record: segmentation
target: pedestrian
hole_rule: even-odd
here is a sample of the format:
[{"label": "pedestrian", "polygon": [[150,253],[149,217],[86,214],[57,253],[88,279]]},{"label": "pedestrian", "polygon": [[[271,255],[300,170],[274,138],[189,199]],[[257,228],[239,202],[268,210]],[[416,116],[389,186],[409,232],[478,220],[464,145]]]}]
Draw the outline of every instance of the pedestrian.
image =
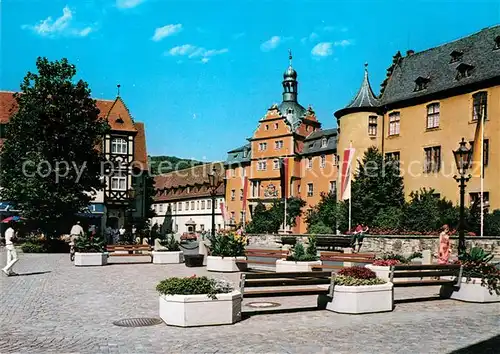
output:
[{"label": "pedestrian", "polygon": [[352,253],[356,252],[356,244],[356,242],[358,246],[358,250],[357,252],[359,252],[363,242],[364,236],[364,232],[368,231],[369,229],[368,227],[363,224],[358,224],[355,229],[353,233],[353,235],[351,239],[351,243]]},{"label": "pedestrian", "polygon": [[70,235],[71,243],[75,243],[74,242],[76,239],[84,234],[84,231],[81,225],[80,226],[80,221],[77,221],[72,227],[70,231]]},{"label": "pedestrian", "polygon": [[108,224],[105,230],[105,235],[106,241],[108,245],[113,244],[113,240],[112,235],[113,230],[109,224]]},{"label": "pedestrian", "polygon": [[5,239],[7,254],[7,265],[1,270],[8,276],[17,275],[12,269],[14,265],[18,260],[17,253],[15,249],[14,242],[16,235],[14,228],[14,224],[10,222],[9,226],[5,232]]},{"label": "pedestrian", "polygon": [[118,243],[120,240],[120,231],[118,229],[114,228],[113,227],[111,234],[112,234],[113,244],[118,244]]},{"label": "pedestrian", "polygon": [[442,228],[442,231],[439,237],[439,245],[438,260],[438,264],[447,264],[449,261],[449,256],[451,251],[450,240],[449,227],[446,223]]}]

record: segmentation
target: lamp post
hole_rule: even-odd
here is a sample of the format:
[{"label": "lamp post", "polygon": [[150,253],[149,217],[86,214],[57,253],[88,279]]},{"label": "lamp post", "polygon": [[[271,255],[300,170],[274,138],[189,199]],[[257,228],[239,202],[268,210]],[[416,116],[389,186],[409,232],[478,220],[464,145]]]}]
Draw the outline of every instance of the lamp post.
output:
[{"label": "lamp post", "polygon": [[466,143],[463,137],[457,150],[453,151],[454,156],[459,176],[454,175],[454,179],[459,183],[460,193],[460,209],[459,232],[458,254],[460,258],[466,251],[465,237],[464,230],[465,227],[464,222],[464,214],[465,190],[466,184],[470,179],[472,175],[466,175],[467,171],[470,166],[470,162],[472,153],[472,150],[466,147]]},{"label": "lamp post", "polygon": [[210,172],[208,173],[209,187],[212,204],[212,220],[211,234],[213,238],[215,235],[215,207],[217,190],[220,186],[222,184],[222,180],[218,177],[220,177],[217,173],[215,166],[214,166],[211,173]]},{"label": "lamp post", "polygon": [[129,200],[128,202],[128,206],[126,210],[127,212],[127,219],[125,223],[126,227],[126,233],[127,233],[131,236],[130,238],[132,239],[132,220],[133,216],[132,214],[134,210],[133,205],[135,201],[136,193],[135,189],[131,188],[128,191],[128,196]]}]

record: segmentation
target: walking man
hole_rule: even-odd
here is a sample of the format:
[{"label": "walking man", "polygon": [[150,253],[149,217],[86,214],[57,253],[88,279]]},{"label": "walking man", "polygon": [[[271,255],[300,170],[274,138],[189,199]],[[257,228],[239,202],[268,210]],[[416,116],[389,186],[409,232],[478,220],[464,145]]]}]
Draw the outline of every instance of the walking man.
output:
[{"label": "walking man", "polygon": [[7,264],[2,270],[7,276],[16,275],[16,273],[12,271],[13,266],[18,260],[17,253],[14,246],[13,241],[15,238],[15,231],[11,222],[8,229],[5,232],[5,238],[7,254]]}]

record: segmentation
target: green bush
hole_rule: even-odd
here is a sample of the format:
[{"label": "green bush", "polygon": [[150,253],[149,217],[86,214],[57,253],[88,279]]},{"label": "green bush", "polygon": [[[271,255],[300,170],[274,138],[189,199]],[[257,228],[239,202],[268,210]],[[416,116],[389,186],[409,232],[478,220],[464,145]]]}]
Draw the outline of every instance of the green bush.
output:
[{"label": "green bush", "polygon": [[495,210],[490,214],[485,215],[484,226],[484,234],[488,236],[500,236],[500,210],[496,209],[498,210]]},{"label": "green bush", "polygon": [[207,237],[210,241],[211,245],[210,248],[212,256],[227,257],[236,257],[245,255],[246,238],[233,232],[226,232],[224,233],[217,234],[212,237],[211,235],[207,235]]},{"label": "green bush", "polygon": [[201,277],[191,276],[193,277],[181,278],[175,277],[166,279],[162,281],[156,286],[156,290],[162,295],[200,295],[205,294],[212,299],[216,299],[217,294],[233,292],[233,286],[229,283],[227,281],[208,278],[205,276]]},{"label": "green bush", "polygon": [[361,279],[349,276],[339,275],[340,276],[336,276],[334,281],[335,285],[353,286],[374,285],[384,284],[387,283],[383,280],[378,278],[365,279]]},{"label": "green bush", "polygon": [[43,244],[41,243],[37,243],[29,241],[24,243],[20,246],[24,254],[25,253],[46,253],[47,251]]},{"label": "green bush", "polygon": [[308,231],[311,234],[333,234],[334,232],[334,230],[330,227],[326,225],[321,221],[318,222],[309,226]]},{"label": "green bush", "polygon": [[174,235],[166,235],[165,237],[160,240],[159,241],[160,245],[166,248],[167,249],[162,251],[175,252],[181,251],[180,250],[180,246],[179,242],[175,239]]},{"label": "green bush", "polygon": [[86,253],[100,253],[105,251],[105,242],[100,235],[96,235],[92,236],[91,233],[87,233],[75,239],[75,252]]},{"label": "green bush", "polygon": [[301,242],[297,243],[293,248],[291,254],[288,255],[287,258],[288,261],[314,261],[318,260],[316,242],[316,236],[312,235],[308,237],[308,246],[306,250]]},{"label": "green bush", "polygon": [[403,209],[396,207],[388,207],[379,211],[379,212],[373,221],[373,226],[381,228],[390,228],[397,229],[401,228],[404,216]]}]

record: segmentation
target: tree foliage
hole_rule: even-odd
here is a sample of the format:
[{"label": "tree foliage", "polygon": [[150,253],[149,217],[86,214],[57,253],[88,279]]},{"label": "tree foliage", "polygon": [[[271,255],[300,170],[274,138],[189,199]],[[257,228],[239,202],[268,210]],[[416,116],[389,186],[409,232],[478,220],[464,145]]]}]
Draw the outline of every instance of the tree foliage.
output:
[{"label": "tree foliage", "polygon": [[174,156],[149,156],[149,163],[151,167],[151,171],[153,175],[157,175],[167,173],[192,167],[206,163],[207,162],[201,162],[196,160],[179,158]]},{"label": "tree foliage", "polygon": [[[252,220],[246,226],[246,231],[249,233],[277,233],[283,225],[284,217],[284,202],[281,200],[274,202],[268,210],[263,203],[259,202],[255,208],[252,216]],[[296,225],[296,220],[302,213],[302,209],[305,205],[305,201],[299,198],[293,197],[287,199],[287,225],[292,227]]]},{"label": "tree foliage", "polygon": [[337,220],[337,199],[335,193],[322,193],[320,202],[310,209],[307,210],[305,220],[308,225],[308,233],[315,234],[328,234],[335,233]]},{"label": "tree foliage", "polygon": [[101,163],[105,160],[99,148],[103,136],[109,128],[108,122],[99,117],[99,112],[95,102],[91,97],[88,84],[82,80],[74,83],[76,68],[65,59],[52,62],[45,58],[37,58],[36,65],[38,73],[28,72],[21,84],[19,93],[14,95],[20,109],[11,117],[1,156],[2,168],[0,174],[2,185],[1,197],[5,200],[15,201],[25,217],[50,236],[59,232],[58,227],[67,228],[74,220],[74,214],[86,208],[92,199],[92,192],[104,188],[101,179]]}]

